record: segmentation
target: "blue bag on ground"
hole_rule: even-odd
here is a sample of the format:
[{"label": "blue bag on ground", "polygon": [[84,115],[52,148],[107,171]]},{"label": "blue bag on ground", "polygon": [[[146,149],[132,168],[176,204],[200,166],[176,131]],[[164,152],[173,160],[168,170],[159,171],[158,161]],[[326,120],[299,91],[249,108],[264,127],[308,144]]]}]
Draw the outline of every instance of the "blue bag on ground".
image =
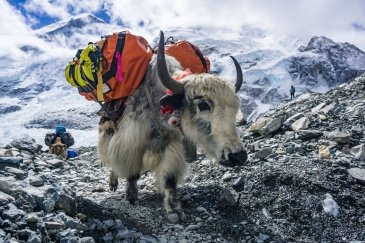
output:
[{"label": "blue bag on ground", "polygon": [[77,152],[75,150],[71,149],[67,149],[67,158],[73,158],[78,156]]}]

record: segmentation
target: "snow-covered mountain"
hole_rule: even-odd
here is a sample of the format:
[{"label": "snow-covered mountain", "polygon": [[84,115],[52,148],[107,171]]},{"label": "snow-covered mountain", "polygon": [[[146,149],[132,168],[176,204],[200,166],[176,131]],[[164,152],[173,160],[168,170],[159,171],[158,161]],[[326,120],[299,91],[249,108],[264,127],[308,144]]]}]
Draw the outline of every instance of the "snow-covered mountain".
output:
[{"label": "snow-covered mountain", "polygon": [[[292,36],[278,36],[266,30],[250,26],[245,26],[237,30],[203,27],[199,27],[187,29],[175,28],[165,30],[165,36],[173,36],[177,39],[186,39],[198,45],[211,61],[212,72],[222,75],[233,81],[235,74],[234,66],[228,55],[236,56],[244,71],[244,83],[239,93],[242,99],[241,109],[245,116],[256,117],[253,115],[268,110],[288,98],[289,88],[292,83],[297,88],[297,93],[314,92],[323,92],[359,75],[365,71],[365,53],[353,45],[346,43],[337,43],[325,37],[313,37],[308,44]],[[57,124],[65,124],[74,136],[78,145],[96,145],[98,118],[94,113],[99,109],[98,105],[84,100],[66,81],[64,77],[64,67],[72,58],[78,48],[82,48],[90,41],[97,41],[100,36],[125,29],[121,26],[113,26],[90,14],[82,14],[67,20],[50,25],[35,31],[34,35],[40,39],[41,45],[23,45],[18,47],[27,57],[24,61],[4,62],[0,61],[0,144],[5,144],[11,140],[25,133],[29,133],[41,143],[46,132],[53,128]],[[156,43],[159,30],[145,30],[156,38],[146,37],[153,47]]]}]

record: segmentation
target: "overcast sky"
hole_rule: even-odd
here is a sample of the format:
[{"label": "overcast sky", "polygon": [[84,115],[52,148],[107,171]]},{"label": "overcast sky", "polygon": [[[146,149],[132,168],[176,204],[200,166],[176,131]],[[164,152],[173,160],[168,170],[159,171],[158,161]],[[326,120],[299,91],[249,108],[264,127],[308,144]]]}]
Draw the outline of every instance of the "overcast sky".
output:
[{"label": "overcast sky", "polygon": [[194,25],[217,26],[233,28],[248,24],[265,28],[275,32],[294,35],[306,42],[314,35],[324,35],[336,41],[347,42],[357,45],[360,49],[365,50],[365,0],[223,0],[110,0],[0,0],[1,13],[0,18],[0,36],[25,33],[31,29],[83,12],[90,12],[110,22],[128,23],[131,29],[143,25],[151,28],[162,29],[173,26],[186,27]]}]

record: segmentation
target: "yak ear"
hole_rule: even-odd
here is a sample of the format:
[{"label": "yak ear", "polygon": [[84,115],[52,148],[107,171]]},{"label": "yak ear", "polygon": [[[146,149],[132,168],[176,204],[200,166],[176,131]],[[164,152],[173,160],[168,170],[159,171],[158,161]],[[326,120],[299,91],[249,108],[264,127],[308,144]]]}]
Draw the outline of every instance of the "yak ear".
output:
[{"label": "yak ear", "polygon": [[160,100],[160,106],[165,107],[163,106],[169,105],[174,109],[179,109],[183,106],[184,96],[183,94],[174,94],[172,95],[167,95],[163,96]]}]

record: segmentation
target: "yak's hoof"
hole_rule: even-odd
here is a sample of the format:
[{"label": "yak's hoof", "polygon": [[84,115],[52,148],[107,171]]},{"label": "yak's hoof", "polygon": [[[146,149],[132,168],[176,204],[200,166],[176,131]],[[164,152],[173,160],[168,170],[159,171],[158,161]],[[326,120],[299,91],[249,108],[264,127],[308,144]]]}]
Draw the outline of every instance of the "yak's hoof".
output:
[{"label": "yak's hoof", "polygon": [[138,199],[138,196],[136,195],[128,195],[127,193],[126,198],[128,200],[130,204],[135,205],[135,203]]},{"label": "yak's hoof", "polygon": [[109,183],[109,187],[110,191],[116,191],[118,188],[118,179],[113,179],[115,180],[110,180]]},{"label": "yak's hoof", "polygon": [[181,210],[173,210],[172,212],[168,213],[167,218],[170,223],[175,224],[181,222],[186,221],[186,217],[184,212]]}]

